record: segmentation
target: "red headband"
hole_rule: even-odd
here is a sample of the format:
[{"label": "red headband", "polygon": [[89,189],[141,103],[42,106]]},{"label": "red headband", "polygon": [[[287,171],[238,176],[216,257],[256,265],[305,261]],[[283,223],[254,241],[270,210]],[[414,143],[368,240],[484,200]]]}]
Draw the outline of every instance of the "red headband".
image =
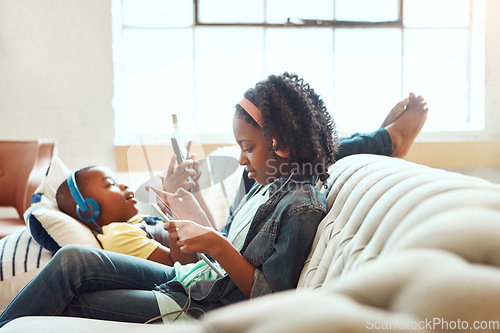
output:
[{"label": "red headband", "polygon": [[[263,128],[263,124],[261,111],[249,100],[245,98],[243,98],[238,104],[256,121],[259,126]],[[289,152],[288,148],[283,150],[279,150],[275,151],[278,156],[285,158],[289,158]],[[273,147],[277,146],[276,145],[276,140],[277,139],[273,138]]]}]

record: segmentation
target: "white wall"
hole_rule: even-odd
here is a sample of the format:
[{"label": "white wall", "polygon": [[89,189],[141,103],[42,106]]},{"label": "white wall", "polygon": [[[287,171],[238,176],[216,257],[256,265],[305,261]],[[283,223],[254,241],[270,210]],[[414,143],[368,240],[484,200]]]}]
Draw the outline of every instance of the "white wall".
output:
[{"label": "white wall", "polygon": [[111,0],[0,0],[0,139],[18,139],[53,138],[57,140],[59,156],[73,169],[91,164],[106,165],[114,169],[115,164],[114,141],[114,116],[112,107],[113,87],[111,17]]}]

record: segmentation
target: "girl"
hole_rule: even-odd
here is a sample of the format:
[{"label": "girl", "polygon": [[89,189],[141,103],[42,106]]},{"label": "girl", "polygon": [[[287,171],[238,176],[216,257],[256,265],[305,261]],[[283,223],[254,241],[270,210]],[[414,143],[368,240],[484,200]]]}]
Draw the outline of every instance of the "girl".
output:
[{"label": "girl", "polygon": [[241,149],[240,163],[246,167],[250,177],[258,182],[245,197],[233,218],[226,238],[212,228],[203,226],[188,220],[167,222],[165,226],[169,233],[171,247],[175,247],[191,259],[196,252],[209,254],[226,273],[219,276],[202,261],[170,267],[141,259],[110,252],[79,246],[67,246],[60,250],[38,275],[20,293],[0,317],[0,327],[16,317],[32,315],[62,315],[121,321],[142,322],[163,315],[165,320],[173,320],[181,313],[187,318],[197,318],[209,310],[250,298],[296,287],[301,269],[310,250],[317,226],[326,214],[326,199],[315,187],[316,180],[327,180],[327,167],[334,162],[334,155],[339,146],[333,123],[321,99],[304,81],[295,75],[285,73],[278,76],[270,76],[245,93],[244,98],[236,107],[233,123],[234,136]]}]

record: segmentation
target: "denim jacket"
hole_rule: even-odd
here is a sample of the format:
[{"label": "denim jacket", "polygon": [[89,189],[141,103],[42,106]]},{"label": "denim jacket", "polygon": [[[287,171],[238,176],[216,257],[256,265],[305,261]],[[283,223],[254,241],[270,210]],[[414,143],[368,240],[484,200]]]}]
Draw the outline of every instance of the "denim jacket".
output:
[{"label": "denim jacket", "polygon": [[[251,298],[275,292],[296,288],[303,265],[309,253],[319,224],[326,214],[326,198],[314,186],[317,180],[316,176],[298,174],[277,179],[269,188],[269,199],[259,207],[250,225],[241,253],[256,269],[254,275],[254,282],[251,293]],[[202,312],[193,308],[200,308],[206,311],[247,299],[228,275],[216,280],[201,280],[194,283],[188,292],[178,281],[170,281],[161,285],[156,289],[167,294],[182,307],[189,303],[188,299],[190,295],[191,301],[188,312],[195,317],[199,317]],[[258,189],[259,185],[255,184],[246,197],[250,197]]]}]

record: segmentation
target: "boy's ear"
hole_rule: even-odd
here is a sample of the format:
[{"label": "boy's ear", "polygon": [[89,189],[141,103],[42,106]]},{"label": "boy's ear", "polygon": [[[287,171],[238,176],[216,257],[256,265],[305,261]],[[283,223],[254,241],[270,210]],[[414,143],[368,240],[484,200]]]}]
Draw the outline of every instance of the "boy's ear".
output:
[{"label": "boy's ear", "polygon": [[272,146],[273,144],[273,149],[274,149],[276,154],[281,157],[284,158],[289,158],[289,150],[287,149],[276,150],[277,142],[276,138],[274,137],[273,136]]}]

